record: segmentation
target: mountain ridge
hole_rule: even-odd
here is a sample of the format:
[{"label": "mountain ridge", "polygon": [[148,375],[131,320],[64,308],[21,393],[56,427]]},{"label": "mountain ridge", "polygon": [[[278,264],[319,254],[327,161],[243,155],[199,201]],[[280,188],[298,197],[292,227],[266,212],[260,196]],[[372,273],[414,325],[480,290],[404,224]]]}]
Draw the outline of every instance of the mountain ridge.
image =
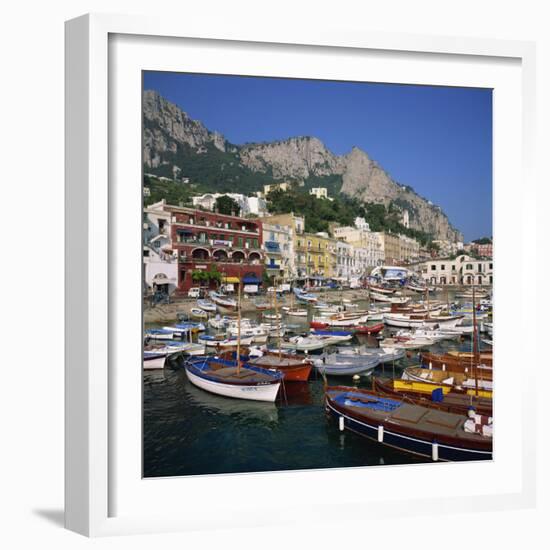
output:
[{"label": "mountain ridge", "polygon": [[237,145],[231,143],[221,133],[209,130],[202,122],[193,119],[179,107],[164,98],[156,91],[146,90],[143,99],[144,145],[143,162],[148,171],[175,178],[190,177],[191,181],[199,181],[213,187],[213,191],[236,191],[235,186],[239,186],[240,192],[248,193],[261,190],[264,184],[286,180],[304,182],[312,181],[321,186],[324,180],[331,182],[331,192],[338,192],[361,201],[395,205],[408,210],[411,227],[431,234],[433,238],[454,241],[462,241],[462,234],[452,226],[443,210],[418,194],[411,187],[395,182],[387,172],[363,150],[355,146],[347,154],[339,155],[332,153],[320,139],[314,136],[293,136],[286,139],[269,142],[254,142]]}]

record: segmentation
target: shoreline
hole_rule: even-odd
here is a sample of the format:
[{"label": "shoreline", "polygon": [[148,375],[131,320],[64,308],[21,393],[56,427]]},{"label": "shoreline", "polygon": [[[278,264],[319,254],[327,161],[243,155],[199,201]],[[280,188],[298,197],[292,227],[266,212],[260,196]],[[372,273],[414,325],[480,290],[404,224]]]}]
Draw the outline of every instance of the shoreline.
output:
[{"label": "shoreline", "polygon": [[[191,308],[196,307],[196,299],[183,297],[175,299],[169,304],[161,304],[151,307],[147,301],[143,300],[143,324],[151,324],[165,322],[173,322],[177,320],[177,313],[189,315]],[[365,289],[348,289],[343,291],[335,290],[326,290],[314,293],[319,295],[320,300],[330,303],[339,303],[341,299],[356,300],[366,300]],[[255,302],[269,301],[269,297],[264,294],[259,296],[247,297],[242,297],[242,312],[256,312]],[[434,294],[439,294],[446,289],[452,291],[462,291],[472,287],[468,285],[447,285]],[[420,300],[424,295],[407,289],[400,290],[402,296],[417,296]],[[291,304],[290,295],[286,294],[283,298],[278,298],[278,307]],[[486,290],[485,286],[479,287],[475,287]],[[294,299],[294,306],[299,303]]]}]

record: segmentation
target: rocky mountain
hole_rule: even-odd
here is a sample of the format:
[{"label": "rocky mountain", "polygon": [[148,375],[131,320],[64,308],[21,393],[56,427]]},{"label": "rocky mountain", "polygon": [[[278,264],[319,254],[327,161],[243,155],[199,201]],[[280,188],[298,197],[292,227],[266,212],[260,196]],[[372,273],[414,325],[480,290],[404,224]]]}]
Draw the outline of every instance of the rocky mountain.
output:
[{"label": "rocky mountain", "polygon": [[260,190],[265,183],[288,180],[329,187],[330,194],[342,193],[365,202],[392,204],[408,211],[411,228],[427,232],[437,239],[462,240],[462,235],[451,224],[442,209],[420,196],[411,187],[398,184],[365,152],[355,147],[346,155],[335,155],[316,137],[294,137],[286,140],[266,143],[254,143],[237,146],[230,143],[219,133],[210,131],[200,122],[192,119],[178,107],[161,97],[156,91],[145,91],[143,103],[144,129],[144,145],[143,158],[146,171],[170,177],[189,177],[192,182],[199,182],[212,190],[234,191],[238,188],[245,193]]}]

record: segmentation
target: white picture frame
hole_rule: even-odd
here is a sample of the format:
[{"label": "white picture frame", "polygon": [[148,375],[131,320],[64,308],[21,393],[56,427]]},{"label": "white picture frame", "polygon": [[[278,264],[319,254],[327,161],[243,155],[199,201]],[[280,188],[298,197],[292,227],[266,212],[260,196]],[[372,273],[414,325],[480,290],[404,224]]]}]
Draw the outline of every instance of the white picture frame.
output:
[{"label": "white picture frame", "polygon": [[[495,305],[499,316],[499,300],[512,280],[509,272],[512,248],[535,268],[536,251],[528,236],[534,229],[534,216],[528,216],[536,191],[532,176],[534,140],[535,49],[532,43],[483,39],[405,35],[310,27],[306,29],[226,28],[221,21],[197,22],[188,29],[169,18],[103,15],[86,15],[66,23],[66,512],[66,528],[90,536],[207,529],[210,523],[193,514],[192,507],[203,503],[200,495],[217,491],[220,510],[238,482],[241,495],[220,525],[251,526],[293,521],[293,509],[280,506],[289,487],[304,486],[292,498],[307,509],[300,521],[324,521],[315,505],[324,497],[318,486],[328,480],[350,484],[375,483],[373,476],[401,478],[393,494],[363,496],[360,492],[348,499],[353,506],[334,511],[333,519],[357,519],[366,516],[397,516],[420,504],[425,509],[452,511],[532,507],[535,497],[535,472],[528,459],[535,454],[534,427],[525,421],[534,415],[534,351],[521,343],[517,351],[523,360],[521,383],[511,378],[505,368],[497,374],[495,459],[491,465],[459,465],[465,477],[480,470],[487,483],[473,493],[469,485],[453,488],[446,497],[425,486],[427,466],[284,473],[145,480],[135,478],[140,457],[135,455],[141,415],[134,384],[129,383],[120,360],[120,312],[123,304],[135,326],[141,327],[141,303],[131,304],[136,281],[129,273],[128,288],[120,283],[119,264],[132,265],[141,260],[140,247],[122,246],[140,227],[140,211],[133,208],[142,190],[135,157],[142,135],[122,135],[135,128],[142,115],[131,110],[142,89],[131,91],[140,62],[144,69],[172,70],[178,66],[169,51],[181,47],[192,48],[191,67],[214,73],[215,64],[206,69],[210,52],[227,51],[227,58],[241,74],[264,74],[254,68],[256,49],[265,63],[284,64],[286,75],[319,76],[326,57],[337,56],[353,71],[353,57],[372,56],[373,69],[398,71],[386,81],[449,84],[478,78],[480,83],[496,81],[495,135]],[[522,303],[516,322],[528,319],[535,296],[535,287],[528,285],[526,270],[513,274]],[[518,200],[520,232],[506,225],[506,211],[514,204],[509,185],[513,178],[522,180],[522,195]],[[145,502],[170,503],[175,491],[181,492],[184,483],[185,496],[176,514],[152,513]],[[506,324],[497,320],[495,352],[498,365],[512,362],[499,353],[498,342],[508,339]],[[310,74],[306,75],[288,59],[311,55]],[[157,41],[155,58],[146,59],[147,40]],[[272,498],[260,497],[249,503],[258,487],[271,491]],[[128,88],[124,109],[116,96],[125,84]],[[511,397],[515,389],[521,396],[517,410]],[[458,465],[438,465],[441,474]],[[120,201],[123,191],[131,196],[123,206]],[[507,439],[517,447],[497,447]],[[511,159],[510,152],[519,146],[517,158]],[[506,158],[510,174],[502,171]],[[116,154],[108,149],[117,141]],[[140,336],[133,331],[125,337]]]}]

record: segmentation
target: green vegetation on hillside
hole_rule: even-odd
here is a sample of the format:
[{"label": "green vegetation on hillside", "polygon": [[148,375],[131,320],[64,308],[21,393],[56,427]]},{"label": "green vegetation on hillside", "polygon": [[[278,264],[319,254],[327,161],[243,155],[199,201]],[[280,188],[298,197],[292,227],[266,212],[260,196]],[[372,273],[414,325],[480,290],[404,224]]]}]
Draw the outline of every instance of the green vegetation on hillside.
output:
[{"label": "green vegetation on hillside", "polygon": [[487,244],[491,244],[492,242],[492,238],[488,237],[485,237],[471,241],[476,244],[482,244],[480,245]]},{"label": "green vegetation on hillside", "polygon": [[267,196],[269,212],[276,214],[292,212],[305,217],[305,231],[313,233],[324,231],[328,232],[331,224],[336,223],[343,226],[353,225],[356,217],[364,217],[369,224],[372,231],[383,231],[404,234],[416,239],[424,246],[431,240],[431,236],[424,232],[404,227],[400,222],[402,211],[390,204],[388,208],[383,204],[373,203],[363,203],[356,199],[342,195],[334,197],[332,201],[325,199],[319,199],[311,195],[305,189],[294,185],[290,191],[275,190]]}]

